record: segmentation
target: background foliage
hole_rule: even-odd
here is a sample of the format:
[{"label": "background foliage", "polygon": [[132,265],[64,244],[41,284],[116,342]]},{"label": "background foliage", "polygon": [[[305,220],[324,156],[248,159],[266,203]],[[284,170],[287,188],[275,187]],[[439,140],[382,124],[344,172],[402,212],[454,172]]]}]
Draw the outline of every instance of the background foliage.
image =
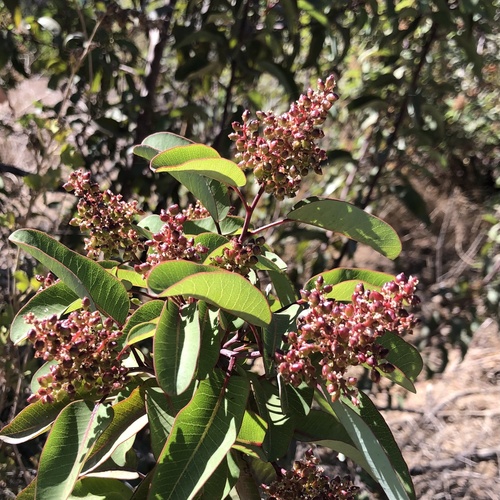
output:
[{"label": "background foliage", "polygon": [[[334,71],[338,77],[339,103],[333,108],[325,142],[330,158],[320,190],[373,211],[398,228],[405,248],[395,267],[420,275],[426,285],[429,305],[424,308],[424,325],[416,341],[427,357],[428,373],[443,370],[451,345],[465,349],[473,327],[487,314],[499,315],[498,192],[500,135],[499,120],[499,4],[497,0],[307,1],[178,1],[64,2],[59,0],[30,2],[10,0],[0,4],[0,37],[1,125],[4,131],[0,152],[0,190],[2,245],[2,296],[0,354],[1,418],[4,423],[25,403],[22,374],[36,370],[28,353],[11,348],[5,332],[16,311],[37,286],[32,261],[15,262],[15,253],[7,247],[6,235],[21,226],[37,227],[58,234],[63,242],[75,244],[75,235],[58,230],[62,220],[71,218],[72,200],[58,191],[69,170],[84,165],[101,183],[137,199],[153,212],[186,195],[169,177],[153,184],[147,164],[130,154],[130,147],[154,131],[167,130],[214,146],[224,157],[231,154],[227,136],[232,120],[240,118],[243,109],[283,108],[309,83]],[[272,239],[300,256],[292,275],[302,280],[330,266],[367,259],[354,247],[313,232],[276,232]],[[0,459],[0,467],[27,476],[37,449],[19,450],[15,447]],[[15,89],[37,83],[41,77],[51,91],[48,99],[15,106]],[[313,181],[305,189],[313,196],[318,188]],[[383,270],[392,270],[388,262],[375,263]],[[272,213],[272,204],[261,214]]]}]

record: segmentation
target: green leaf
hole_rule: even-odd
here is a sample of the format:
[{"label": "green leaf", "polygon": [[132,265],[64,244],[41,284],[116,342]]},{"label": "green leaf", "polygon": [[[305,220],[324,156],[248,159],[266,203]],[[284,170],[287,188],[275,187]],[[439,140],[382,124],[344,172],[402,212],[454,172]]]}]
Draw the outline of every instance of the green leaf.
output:
[{"label": "green leaf", "polygon": [[205,500],[224,499],[228,498],[229,493],[238,480],[240,474],[240,470],[233,458],[231,453],[228,453],[211,476],[204,484],[202,490],[202,494],[199,500]]},{"label": "green leaf", "polygon": [[269,270],[268,274],[273,284],[276,295],[279,300],[282,307],[286,307],[294,303],[298,300],[298,297],[293,284],[288,276],[282,271],[275,271]]},{"label": "green leaf", "polygon": [[264,349],[263,356],[263,361],[266,372],[269,376],[273,371],[275,353],[278,348],[281,347],[283,340],[283,335],[288,332],[296,330],[296,320],[301,308],[299,305],[295,304],[282,311],[272,314],[272,319],[269,325],[263,329],[263,345]]},{"label": "green leaf", "polygon": [[201,144],[188,144],[170,148],[161,152],[152,159],[150,165],[153,170],[162,167],[168,167],[177,166],[190,161],[198,159],[221,158],[219,153],[214,149],[208,146]]},{"label": "green leaf", "polygon": [[168,397],[163,391],[156,387],[145,387],[144,391],[145,395],[145,400],[151,435],[151,445],[154,456],[158,459],[171,431],[174,421],[176,413],[168,401]]},{"label": "green leaf", "polygon": [[14,232],[8,239],[38,260],[56,275],[80,298],[89,297],[92,308],[101,310],[105,314],[113,318],[117,323],[121,324],[125,322],[129,309],[129,299],[126,289],[120,281],[108,273],[97,263],[70,250],[43,232],[29,229],[22,229]]},{"label": "green leaf", "polygon": [[95,405],[85,401],[76,401],[68,405],[61,413],[54,423],[41,455],[37,479],[36,500],[59,500],[67,498],[72,491],[84,463],[94,444],[110,423],[113,415],[112,407],[99,404]]},{"label": "green leaf", "polygon": [[151,238],[152,234],[157,233],[162,229],[165,224],[161,219],[159,215],[155,214],[147,216],[142,219],[138,222],[137,226],[150,232],[147,237]]},{"label": "green leaf", "polygon": [[154,322],[142,323],[133,327],[130,331],[126,338],[126,347],[137,343],[149,338],[153,337],[156,331],[157,325],[157,321]]},{"label": "green leaf", "polygon": [[157,326],[153,347],[155,372],[160,385],[167,394],[176,395],[183,393],[189,386],[195,375],[200,351],[200,328],[196,303],[188,304],[180,309],[171,301],[166,301]]},{"label": "green leaf", "polygon": [[390,500],[415,499],[415,494],[408,468],[386,422],[368,397],[360,391],[358,398],[360,402],[359,406],[355,406],[347,401],[337,401],[330,404],[333,410],[354,443],[364,456],[369,465],[372,474],[382,487]]},{"label": "green leaf", "polygon": [[207,257],[204,262],[205,264],[209,265],[211,261],[210,258],[211,253],[216,249],[228,243],[228,238],[224,236],[214,233],[202,233],[197,235],[194,239],[194,244],[201,244],[208,248]]},{"label": "green leaf", "polygon": [[[206,218],[186,221],[183,226],[185,234],[194,235],[207,232],[218,233],[219,231],[214,221],[210,216]],[[225,235],[233,234],[237,232],[243,227],[244,219],[240,217],[229,216],[220,221],[220,234]]]},{"label": "green leaf", "polygon": [[383,255],[391,259],[396,258],[401,251],[401,243],[397,234],[393,228],[378,218],[349,203],[337,200],[327,199],[309,198],[298,203],[287,216],[288,219],[309,224],[341,234],[356,241],[368,245]]},{"label": "green leaf", "polygon": [[174,260],[161,263],[155,266],[151,271],[148,277],[148,286],[155,294],[160,294],[173,285],[185,278],[196,273],[221,272],[220,268],[213,266],[198,264],[193,262],[182,260]]},{"label": "green leaf", "polygon": [[381,287],[387,282],[394,280],[394,276],[386,273],[364,269],[350,268],[338,268],[333,270],[321,273],[313,277],[306,283],[305,287],[308,291],[314,289],[315,283],[318,277],[322,276],[325,284],[329,284],[334,286],[340,283],[348,281],[357,283],[361,282],[367,285],[371,285],[377,288]]},{"label": "green leaf", "polygon": [[229,160],[221,158],[199,159],[188,161],[180,165],[170,166],[163,166],[162,157],[164,153],[160,153],[157,157],[153,158],[151,165],[155,169],[156,173],[162,173],[164,172],[172,174],[183,173],[194,175],[200,175],[223,183],[230,186],[241,187],[246,184],[246,176],[237,164]]},{"label": "green leaf", "polygon": [[[146,281],[145,276],[137,272],[132,268],[122,265],[116,265],[109,267],[103,264],[103,262],[99,262],[110,274],[114,276],[125,284],[128,283],[135,287],[142,288],[146,288]],[[107,264],[111,263],[108,260],[106,263]]]},{"label": "green leaf", "polygon": [[133,328],[143,323],[147,323],[152,321],[159,317],[163,308],[164,302],[163,300],[152,300],[143,304],[137,309],[134,312],[129,318],[122,331],[124,336],[126,336],[130,333]]},{"label": "green leaf", "polygon": [[62,282],[58,282],[40,291],[36,294],[17,314],[12,322],[10,329],[10,336],[12,341],[17,344],[24,340],[32,326],[28,324],[24,321],[24,316],[31,312],[39,319],[47,318],[53,315],[59,316],[66,310],[68,306],[79,297],[75,294]]},{"label": "green leaf", "polygon": [[65,400],[49,404],[43,403],[40,400],[27,406],[6,426],[0,431],[0,440],[10,444],[18,444],[30,440],[48,430],[50,426],[62,409],[69,404],[69,398]]},{"label": "green leaf", "polygon": [[200,352],[203,354],[199,357],[197,373],[196,377],[200,380],[207,378],[212,371],[219,358],[221,334],[218,318],[218,314],[219,310],[215,310],[202,301],[198,301],[199,320],[200,324],[201,338],[201,343]]},{"label": "green leaf", "polygon": [[193,141],[169,132],[159,132],[151,135],[145,138],[140,145],[134,146],[133,153],[150,161],[155,156],[160,152],[174,147],[193,144]]},{"label": "green leaf", "polygon": [[86,477],[79,480],[75,485],[75,488],[67,500],[75,500],[83,498],[87,500],[126,500],[130,499],[133,493],[131,489],[125,485],[122,481],[116,479],[92,477]]},{"label": "green leaf", "polygon": [[257,446],[262,446],[268,428],[266,421],[259,415],[249,410],[246,410],[243,419],[241,427],[237,437],[237,442]]},{"label": "green leaf", "polygon": [[121,444],[137,434],[147,423],[147,418],[144,401],[141,396],[139,388],[135,388],[131,395],[113,406],[113,418],[110,424],[100,436],[94,446],[90,455],[86,461],[81,473],[87,473],[94,470],[107,460]]},{"label": "green leaf", "polygon": [[294,436],[298,441],[307,442],[312,442],[329,448],[348,457],[370,474],[372,474],[371,469],[363,454],[357,449],[346,430],[335,415],[318,409],[312,409],[308,415],[298,420],[295,430]]},{"label": "green leaf", "polygon": [[35,476],[35,479],[25,488],[16,496],[16,500],[33,500],[35,497],[37,480]]},{"label": "green leaf", "polygon": [[194,196],[208,211],[213,219],[218,222],[224,220],[228,213],[231,206],[231,202],[227,193],[227,187],[223,184],[216,180],[194,174],[190,172],[169,172],[173,177],[190,191]]},{"label": "green leaf", "polygon": [[294,418],[284,413],[281,404],[277,388],[266,380],[259,380],[257,376],[253,374],[249,374],[253,393],[257,406],[259,415],[267,422],[268,428],[263,444],[263,449],[269,461],[274,461],[284,456],[288,449],[290,441],[293,435],[294,427]]},{"label": "green leaf", "polygon": [[[271,313],[266,299],[262,293],[248,281],[240,275],[223,270],[209,271],[194,273],[172,285],[162,292],[159,296],[168,297],[179,295],[196,298],[207,302],[245,320],[252,324],[259,326],[267,326],[271,320]],[[151,276],[158,267],[175,262],[182,261],[173,261],[155,267],[149,277],[151,281]],[[163,267],[164,272],[168,267]],[[156,285],[153,289],[159,289]]]},{"label": "green leaf", "polygon": [[383,336],[376,340],[376,343],[381,345],[389,349],[389,353],[385,359],[396,367],[396,371],[391,373],[385,373],[380,371],[381,375],[384,376],[397,383],[411,392],[416,393],[416,391],[413,383],[420,373],[423,367],[423,361],[418,350],[413,346],[404,340],[398,335],[391,332],[386,332]]},{"label": "green leaf", "polygon": [[278,375],[278,387],[283,411],[288,415],[292,415],[295,417],[299,417],[307,415],[310,412],[313,401],[314,393],[314,389],[303,383],[298,387],[295,387],[289,384],[284,383],[280,375]]},{"label": "green leaf", "polygon": [[151,486],[150,497],[163,500],[174,499],[192,499],[197,492],[217,468],[224,458],[235,441],[242,421],[248,395],[248,382],[245,378],[233,375],[227,381],[222,372],[214,372],[209,379],[201,382],[191,402],[177,415],[171,432],[156,467]]}]

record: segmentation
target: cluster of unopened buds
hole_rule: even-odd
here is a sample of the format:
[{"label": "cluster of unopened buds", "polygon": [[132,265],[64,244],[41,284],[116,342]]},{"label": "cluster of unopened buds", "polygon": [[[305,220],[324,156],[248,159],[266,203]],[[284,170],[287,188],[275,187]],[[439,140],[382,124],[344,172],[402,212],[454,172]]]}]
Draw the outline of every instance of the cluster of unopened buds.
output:
[{"label": "cluster of unopened buds", "polygon": [[45,403],[57,401],[66,396],[73,397],[78,393],[94,391],[100,396],[106,396],[121,389],[128,381],[128,369],[122,365],[121,359],[127,355],[120,356],[118,339],[123,333],[116,329],[113,320],[107,318],[103,321],[98,311],[90,312],[90,299],[84,298],[82,309],[69,314],[66,319],[58,319],[55,315],[41,320],[35,317],[33,313],[27,313],[24,321],[33,326],[27,334],[35,349],[35,356],[47,361],[55,361],[47,374],[38,377],[39,388],[27,401],[31,403],[40,400]]},{"label": "cluster of unopened buds", "polygon": [[230,242],[228,246],[223,249],[223,255],[212,257],[212,264],[232,272],[238,273],[245,277],[249,275],[250,269],[254,268],[258,262],[258,257],[262,252],[262,246],[265,242],[264,237],[259,237],[256,239],[249,239],[246,243],[241,243],[238,238],[233,238]]},{"label": "cluster of unopened buds", "polygon": [[109,190],[102,192],[98,184],[92,181],[90,173],[80,170],[71,173],[69,180],[63,187],[69,192],[73,192],[80,199],[77,206],[77,216],[70,220],[70,225],[78,226],[82,232],[89,232],[90,236],[84,240],[88,258],[98,259],[102,253],[105,259],[117,255],[123,255],[123,260],[136,260],[144,248],[138,233],[133,226],[134,217],[143,213],[139,209],[136,201],[127,202],[123,201],[122,196],[114,194]]},{"label": "cluster of unopened buds", "polygon": [[342,303],[326,297],[332,290],[331,285],[324,285],[323,276],[317,278],[314,291],[301,290],[301,302],[309,306],[299,316],[297,321],[298,331],[286,334],[286,341],[290,347],[286,353],[276,353],[279,372],[285,381],[295,386],[300,385],[303,381],[313,386],[322,380],[333,401],[337,400],[342,394],[348,396],[354,404],[359,404],[357,397],[357,379],[349,375],[349,367],[363,365],[369,368],[372,381],[378,383],[382,373],[390,373],[396,368],[385,359],[389,353],[388,349],[377,343],[378,339],[388,331],[398,335],[411,332],[417,321],[414,315],[409,313],[405,307],[417,305],[419,300],[415,293],[418,279],[400,274],[392,281],[384,284],[380,291],[365,290],[362,284],[357,284],[350,303]]},{"label": "cluster of unopened buds", "polygon": [[267,496],[268,500],[288,500],[293,499],[316,500],[354,500],[356,493],[360,490],[353,483],[349,475],[342,478],[338,476],[332,479],[323,474],[323,469],[317,465],[319,461],[314,455],[312,450],[308,450],[305,455],[305,459],[294,462],[293,469],[288,471],[284,470],[280,478],[269,485],[263,485],[262,488]]},{"label": "cluster of unopened buds", "polygon": [[202,259],[202,255],[208,252],[208,248],[201,244],[195,243],[194,238],[188,238],[184,233],[183,225],[188,219],[189,214],[192,218],[204,214],[204,209],[195,207],[190,209],[188,213],[181,211],[178,205],[172,205],[166,210],[161,210],[160,219],[164,224],[158,233],[153,234],[152,239],[145,242],[145,246],[150,249],[144,263],[135,265],[135,270],[147,276],[151,269],[157,264],[165,261],[181,259],[198,262]]},{"label": "cluster of unopened buds", "polygon": [[41,291],[45,289],[59,281],[57,277],[51,272],[49,272],[45,275],[36,275],[35,278],[40,284],[38,291]]},{"label": "cluster of unopened buds", "polygon": [[266,192],[274,194],[277,199],[281,200],[285,197],[294,197],[303,178],[312,170],[321,175],[321,163],[326,160],[326,152],[317,145],[317,141],[324,137],[324,132],[320,129],[327,117],[328,112],[338,97],[334,92],[335,80],[333,76],[329,76],[325,82],[318,80],[318,90],[309,89],[291,106],[289,111],[277,116],[270,112],[258,111],[255,119],[250,119],[250,111],[245,111],[242,117],[243,124],[235,121],[232,125],[234,132],[228,137],[236,143],[236,156],[242,169],[252,169],[259,184],[264,186]]}]

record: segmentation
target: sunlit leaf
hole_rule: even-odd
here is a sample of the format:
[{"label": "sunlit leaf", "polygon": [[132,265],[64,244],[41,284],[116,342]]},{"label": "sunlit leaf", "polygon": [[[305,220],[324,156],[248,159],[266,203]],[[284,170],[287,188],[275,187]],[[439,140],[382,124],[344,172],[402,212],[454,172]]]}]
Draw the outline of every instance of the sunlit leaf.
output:
[{"label": "sunlit leaf", "polygon": [[287,216],[288,219],[309,224],[338,233],[371,247],[386,257],[393,259],[397,257],[401,251],[401,243],[397,234],[393,228],[378,218],[349,203],[337,200],[327,199],[309,198],[298,203]]},{"label": "sunlit leaf", "polygon": [[188,161],[180,165],[170,166],[161,166],[162,162],[160,158],[162,154],[157,157],[153,158],[152,165],[158,164],[155,170],[158,173],[189,173],[195,175],[201,175],[223,183],[230,186],[236,186],[240,187],[246,185],[246,177],[242,170],[232,161],[221,158],[200,159]]},{"label": "sunlit leaf", "polygon": [[129,311],[129,300],[127,292],[123,285],[119,280],[108,273],[97,263],[72,251],[43,232],[29,229],[23,229],[13,232],[9,239],[38,260],[58,277],[80,298],[88,297],[91,302],[91,306],[100,310],[114,319],[120,324],[124,323]]},{"label": "sunlit leaf", "polygon": [[217,468],[226,455],[236,439],[242,421],[248,393],[248,383],[245,378],[233,375],[227,381],[223,372],[216,372],[208,379],[201,382],[192,400],[177,416],[166,444],[161,454],[152,480],[150,498],[175,499],[192,499],[205,482]]},{"label": "sunlit leaf", "polygon": [[174,296],[179,295],[197,298],[229,312],[257,326],[267,326],[271,320],[271,312],[265,298],[261,292],[240,275],[224,271],[219,272],[201,273],[194,274],[173,285],[163,292],[160,296]]},{"label": "sunlit leaf", "polygon": [[82,401],[76,401],[66,406],[54,423],[48,437],[41,455],[37,479],[36,500],[59,499],[67,498],[72,491],[85,460],[91,451],[94,444],[110,423],[114,412],[110,406]]},{"label": "sunlit leaf", "polygon": [[158,322],[153,346],[155,374],[160,385],[167,394],[177,395],[183,393],[189,386],[195,375],[200,351],[200,326],[198,318],[198,312],[196,303],[189,304],[179,309],[172,301],[166,301]]},{"label": "sunlit leaf", "polygon": [[10,444],[16,444],[25,442],[47,431],[50,426],[64,407],[70,403],[69,398],[65,400],[48,404],[43,403],[40,400],[27,406],[7,425],[0,430],[0,440]]},{"label": "sunlit leaf", "polygon": [[408,468],[394,439],[391,432],[384,419],[370,400],[368,396],[360,392],[358,398],[360,402],[359,406],[355,406],[347,401],[336,401],[330,405],[357,448],[361,451],[371,470],[372,474],[382,487],[390,500],[415,499],[415,494]]},{"label": "sunlit leaf", "polygon": [[139,388],[136,388],[129,397],[113,405],[113,419],[104,432],[100,435],[83,467],[82,472],[87,473],[95,469],[101,464],[105,462],[121,444],[137,434],[147,423],[147,417],[144,402],[140,394]]}]

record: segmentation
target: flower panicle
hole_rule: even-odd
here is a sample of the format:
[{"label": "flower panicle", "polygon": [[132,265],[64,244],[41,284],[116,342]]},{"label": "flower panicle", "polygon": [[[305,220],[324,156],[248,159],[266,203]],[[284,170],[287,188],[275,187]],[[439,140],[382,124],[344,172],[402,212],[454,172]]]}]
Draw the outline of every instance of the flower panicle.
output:
[{"label": "flower panicle", "polygon": [[341,479],[339,475],[331,479],[323,474],[324,470],[318,466],[319,460],[314,456],[313,451],[310,449],[306,451],[304,459],[295,461],[291,470],[282,470],[280,477],[269,485],[262,485],[263,490],[269,500],[287,500],[297,498],[307,500],[328,499],[337,500],[354,500],[355,496],[359,489],[353,482],[349,475]]},{"label": "flower panicle", "polygon": [[208,252],[208,248],[199,243],[195,243],[194,237],[187,237],[184,233],[183,225],[189,219],[200,218],[206,215],[206,210],[199,205],[194,207],[190,206],[185,211],[181,211],[178,205],[173,205],[160,212],[160,219],[164,223],[159,232],[153,234],[152,238],[144,243],[149,250],[145,263],[135,265],[135,270],[147,276],[152,268],[157,264],[166,261],[182,259],[197,262],[201,261],[203,255]]},{"label": "flower panicle", "polygon": [[249,110],[245,111],[242,117],[242,123],[236,122],[232,123],[233,132],[228,136],[236,145],[236,157],[242,169],[252,169],[259,184],[263,186],[266,192],[273,195],[279,200],[289,197],[294,197],[300,186],[302,178],[306,176],[312,171],[321,175],[321,163],[326,160],[326,152],[317,145],[318,141],[324,137],[321,127],[328,116],[328,112],[338,97],[333,91],[335,87],[335,78],[330,76],[324,81],[318,80],[317,90],[309,89],[293,104],[287,112],[277,116],[271,112],[258,111],[255,119],[251,119]]},{"label": "flower panicle", "polygon": [[366,290],[362,283],[357,284],[350,303],[343,303],[327,298],[333,287],[325,285],[322,275],[316,281],[314,290],[301,290],[301,303],[308,306],[299,316],[297,322],[298,332],[290,332],[285,336],[290,349],[285,353],[277,353],[278,370],[285,381],[297,386],[304,382],[314,386],[321,380],[334,402],[342,395],[349,396],[354,404],[358,404],[357,379],[349,375],[349,367],[361,365],[369,368],[372,381],[378,383],[382,373],[391,373],[396,367],[386,360],[389,350],[375,341],[388,331],[401,336],[406,333],[411,333],[417,322],[415,315],[408,312],[407,307],[416,305],[420,302],[415,292],[418,281],[415,277],[400,274],[392,281],[384,284],[380,291]]},{"label": "flower panicle", "polygon": [[114,256],[123,254],[123,260],[137,260],[137,256],[143,251],[144,247],[137,232],[133,226],[134,217],[143,213],[138,207],[137,201],[125,202],[120,194],[115,194],[110,190],[101,191],[99,185],[91,179],[90,172],[78,170],[71,173],[68,181],[64,185],[65,190],[74,193],[79,199],[77,206],[77,215],[70,220],[70,225],[79,227],[82,232],[89,232],[89,237],[84,239],[86,252],[88,257],[97,260],[102,253],[105,259]]},{"label": "flower panicle", "polygon": [[27,335],[35,350],[35,357],[41,358],[45,361],[55,361],[48,373],[38,377],[39,388],[27,401],[31,403],[40,400],[45,403],[49,403],[60,400],[68,394],[70,398],[82,391],[87,392],[95,390],[98,395],[105,396],[122,388],[128,381],[128,369],[122,365],[121,360],[128,355],[127,352],[121,353],[118,341],[123,332],[115,328],[113,319],[107,318],[103,320],[99,312],[89,310],[90,301],[87,297],[83,302],[83,309],[72,312],[66,319],[58,319],[56,314],[44,319],[37,319],[33,313],[28,313],[25,317],[25,321],[32,326]]}]

